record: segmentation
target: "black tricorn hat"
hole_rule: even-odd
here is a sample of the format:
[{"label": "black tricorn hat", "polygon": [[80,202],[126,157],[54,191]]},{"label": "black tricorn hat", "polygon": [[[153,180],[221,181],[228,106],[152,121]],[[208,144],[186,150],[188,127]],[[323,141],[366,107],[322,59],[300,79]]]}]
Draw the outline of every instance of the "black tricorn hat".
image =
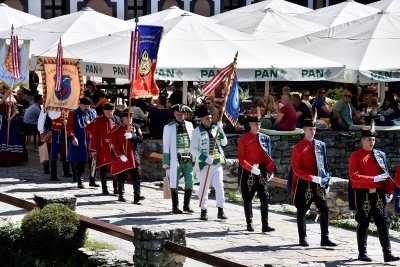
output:
[{"label": "black tricorn hat", "polygon": [[180,112],[183,113],[189,112],[193,111],[186,105],[182,104],[176,104],[174,105],[170,108],[174,111]]},{"label": "black tricorn hat", "polygon": [[248,115],[247,116],[247,121],[250,122],[260,122],[260,120],[257,114],[250,114]]},{"label": "black tricorn hat", "polygon": [[312,117],[311,119],[307,118],[304,119],[303,123],[303,127],[316,127],[317,115],[317,111],[315,107],[314,106],[312,110],[311,114],[312,112]]},{"label": "black tricorn hat", "polygon": [[87,97],[82,97],[84,98],[80,98],[80,104],[87,105],[91,105],[92,101],[91,99]]},{"label": "black tricorn hat", "polygon": [[361,129],[361,136],[364,137],[375,137],[375,122],[372,118],[371,120],[371,124],[370,129]]},{"label": "black tricorn hat", "polygon": [[103,106],[103,110],[114,110],[114,105],[110,103],[105,103]]},{"label": "black tricorn hat", "polygon": [[200,108],[195,111],[195,116],[201,118],[205,116],[213,115],[212,114],[210,109],[209,109],[205,106],[201,106]]}]

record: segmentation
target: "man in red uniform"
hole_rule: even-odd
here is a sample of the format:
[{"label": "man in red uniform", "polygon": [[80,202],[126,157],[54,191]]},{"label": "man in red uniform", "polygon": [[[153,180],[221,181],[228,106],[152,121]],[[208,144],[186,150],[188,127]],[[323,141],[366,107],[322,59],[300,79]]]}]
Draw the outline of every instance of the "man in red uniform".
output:
[{"label": "man in red uniform", "polygon": [[328,214],[329,210],[326,199],[326,189],[328,186],[330,177],[326,157],[326,147],[324,143],[314,138],[316,132],[315,121],[316,111],[313,120],[304,120],[303,128],[305,136],[304,139],[294,146],[291,158],[291,164],[293,175],[291,182],[290,177],[288,182],[291,187],[291,192],[294,197],[294,204],[297,209],[297,221],[299,237],[299,242],[300,246],[309,246],[306,237],[306,213],[309,209],[313,201],[320,212],[321,246],[336,246],[336,244],[329,239],[329,233],[328,229],[329,223],[329,218]]},{"label": "man in red uniform", "polygon": [[262,232],[268,232],[276,230],[268,225],[268,204],[269,196],[267,182],[268,176],[273,173],[275,165],[270,156],[271,150],[270,140],[269,136],[259,132],[260,128],[260,121],[256,113],[247,117],[250,127],[250,131],[241,137],[238,144],[238,157],[240,165],[239,170],[239,182],[241,189],[247,226],[247,230],[253,232],[254,230],[252,223],[252,199],[254,198],[256,191],[260,200],[261,206]]},{"label": "man in red uniform", "polygon": [[90,127],[91,139],[89,150],[96,155],[96,169],[99,169],[100,173],[102,190],[102,195],[109,195],[106,178],[107,170],[111,163],[111,151],[109,143],[108,135],[113,127],[112,119],[113,117],[114,107],[111,103],[106,103],[103,107],[104,115],[95,118],[95,120],[87,127]]},{"label": "man in red uniform", "polygon": [[368,227],[372,216],[378,231],[379,238],[382,248],[385,262],[397,261],[399,258],[392,255],[391,250],[388,227],[389,220],[386,211],[386,204],[391,201],[394,188],[392,179],[389,177],[385,153],[381,151],[374,149],[375,140],[374,125],[372,125],[370,130],[362,130],[361,137],[362,147],[351,154],[349,161],[349,175],[355,198],[356,210],[356,214],[355,218],[358,223],[357,232],[357,239],[359,254],[358,259],[362,261],[372,262],[371,258],[367,254],[367,247]]},{"label": "man in red uniform", "polygon": [[132,137],[132,133],[131,126],[132,121],[128,121],[128,113],[131,111],[127,108],[121,113],[122,124],[116,126],[111,130],[109,135],[110,145],[112,153],[112,158],[111,173],[116,176],[116,178],[118,185],[118,201],[126,202],[124,195],[124,184],[127,179],[128,172],[132,172],[132,170],[136,167],[135,163],[134,154],[131,141]]}]

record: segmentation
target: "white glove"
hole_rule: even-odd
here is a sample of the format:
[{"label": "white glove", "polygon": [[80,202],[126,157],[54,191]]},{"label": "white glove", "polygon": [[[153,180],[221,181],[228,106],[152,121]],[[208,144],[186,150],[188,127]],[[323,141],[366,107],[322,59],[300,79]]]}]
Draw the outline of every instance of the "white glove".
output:
[{"label": "white glove", "polygon": [[388,175],[387,173],[383,173],[383,174],[378,175],[374,177],[374,182],[381,182],[386,180],[388,176]]},{"label": "white glove", "polygon": [[393,198],[393,194],[385,194],[386,203],[390,203]]},{"label": "white glove", "polygon": [[207,164],[212,165],[213,163],[213,158],[210,154],[205,161]]},{"label": "white glove", "polygon": [[223,125],[222,121],[218,121],[217,124],[217,128],[220,133],[223,129]]},{"label": "white glove", "polygon": [[255,174],[253,175],[257,175],[257,176],[261,174],[259,173],[261,173],[259,168],[253,167],[252,166],[251,173]]},{"label": "white glove", "polygon": [[125,155],[121,155],[123,156],[120,156],[121,161],[123,162],[127,162],[128,160],[128,159]]},{"label": "white glove", "polygon": [[312,181],[313,182],[317,184],[321,185],[322,178],[318,176],[313,176]]},{"label": "white glove", "polygon": [[128,132],[127,131],[124,135],[125,139],[131,139],[132,137],[132,133]]}]

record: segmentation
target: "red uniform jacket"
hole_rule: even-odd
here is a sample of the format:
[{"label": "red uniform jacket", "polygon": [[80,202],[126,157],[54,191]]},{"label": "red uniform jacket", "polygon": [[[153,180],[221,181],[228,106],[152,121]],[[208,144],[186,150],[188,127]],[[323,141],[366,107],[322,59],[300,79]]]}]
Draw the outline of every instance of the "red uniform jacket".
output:
[{"label": "red uniform jacket", "polygon": [[[112,158],[111,173],[114,175],[118,174],[122,172],[130,169],[135,168],[135,164],[134,155],[132,148],[131,140],[126,140],[124,135],[127,131],[127,126],[123,124],[113,127],[109,134],[110,144],[111,149],[112,153]],[[120,158],[123,154],[128,158],[128,162],[123,162]]]},{"label": "red uniform jacket", "polygon": [[393,184],[389,176],[384,182],[374,182],[374,177],[385,172],[382,169],[376,161],[372,151],[368,151],[362,148],[360,148],[352,153],[349,160],[349,175],[352,187],[355,189],[357,188],[362,189],[367,189],[380,188],[384,187],[384,193],[394,193],[394,188]]},{"label": "red uniform jacket", "polygon": [[60,113],[62,114],[56,119],[53,119],[52,122],[51,128],[52,130],[56,130],[61,131],[63,127],[64,113]]},{"label": "red uniform jacket", "polygon": [[400,164],[399,164],[397,169],[396,172],[394,181],[397,188],[400,188]]},{"label": "red uniform jacket", "polygon": [[98,117],[91,123],[86,128],[90,128],[91,140],[89,148],[92,151],[96,152],[96,168],[106,165],[111,164],[112,161],[111,156],[111,150],[108,137],[109,133],[112,128],[112,119],[109,119],[102,115]]},{"label": "red uniform jacket", "polygon": [[239,162],[242,167],[248,171],[251,171],[252,167],[251,163],[252,164],[257,164],[264,163],[266,167],[266,171],[271,174],[274,170],[274,164],[272,160],[266,154],[259,142],[257,134],[252,133],[248,132],[240,138],[238,145],[238,156]]},{"label": "red uniform jacket", "polygon": [[314,143],[304,139],[295,145],[292,151],[291,162],[292,169],[294,174],[292,181],[292,187],[291,194],[294,195],[297,184],[298,178],[308,181],[312,181],[313,176],[318,176],[318,169],[315,154]]}]

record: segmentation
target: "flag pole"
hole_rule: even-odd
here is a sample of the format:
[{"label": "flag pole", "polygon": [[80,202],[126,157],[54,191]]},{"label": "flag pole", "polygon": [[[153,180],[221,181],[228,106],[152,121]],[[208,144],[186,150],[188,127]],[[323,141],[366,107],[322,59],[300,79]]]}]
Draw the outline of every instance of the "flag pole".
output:
[{"label": "flag pole", "polygon": [[[13,81],[10,90],[9,99],[10,105],[9,103],[8,107],[7,130],[7,140],[6,144],[8,148],[11,122],[10,120],[11,116],[11,111],[12,107],[11,103],[12,97],[12,92],[15,80],[14,73],[13,74]],[[12,37],[10,40],[10,47],[13,55],[13,50]],[[14,27],[12,23],[11,28],[11,36],[13,36]],[[13,63],[13,73],[14,71],[14,67],[15,67]],[[14,55],[11,56],[14,57]],[[18,43],[17,46],[18,48]]]},{"label": "flag pole", "polygon": [[[131,90],[129,90],[128,93],[128,122],[130,125],[128,125],[128,131],[130,134],[131,130],[131,125],[132,125],[131,120]],[[137,16],[135,19],[135,25],[134,40],[134,44],[136,41],[136,35],[138,28],[138,24],[139,20]],[[129,78],[136,74],[136,67],[132,76],[132,73],[131,73]],[[129,65],[130,66],[129,73],[132,71],[131,61]],[[136,53],[136,51],[132,51],[134,48],[131,47],[131,53]],[[128,139],[126,139],[126,149],[128,145]],[[132,81],[131,79],[131,85],[134,80]],[[129,58],[131,58],[132,55],[131,54]],[[132,87],[133,86],[129,87],[132,88]]]},{"label": "flag pole", "polygon": [[[238,53],[237,51],[236,54],[232,63],[233,65],[232,70],[229,76],[228,81],[224,89],[225,94],[224,96],[224,100],[222,104],[222,109],[220,114],[219,115],[219,120],[217,121],[222,121],[223,115],[225,111],[226,102],[229,94],[229,91],[231,87],[233,81],[236,68]],[[205,180],[203,186],[203,188],[199,204],[200,209],[201,207],[203,202],[205,190],[207,183],[211,165],[207,164],[207,171]],[[213,157],[214,156],[214,152],[218,139],[219,134],[219,130],[217,127],[217,131],[214,140],[213,146],[211,152]]]}]

